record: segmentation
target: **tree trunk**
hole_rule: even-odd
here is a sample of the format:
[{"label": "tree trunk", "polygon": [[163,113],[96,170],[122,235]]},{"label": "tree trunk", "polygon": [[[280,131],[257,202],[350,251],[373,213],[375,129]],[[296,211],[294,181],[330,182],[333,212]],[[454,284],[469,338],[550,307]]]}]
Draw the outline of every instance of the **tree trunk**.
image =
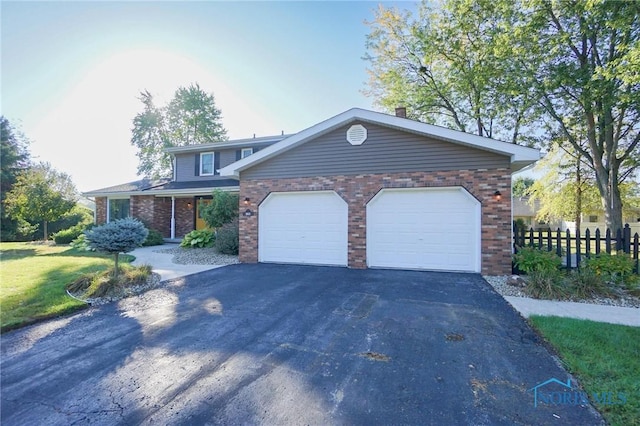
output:
[{"label": "tree trunk", "polygon": [[46,242],[48,239],[48,221],[44,220],[43,223],[43,231],[44,239],[42,239]]},{"label": "tree trunk", "polygon": [[580,154],[576,152],[576,214],[575,219],[576,227],[576,231],[580,229],[581,225],[582,205],[582,195],[583,190],[582,186],[581,165],[581,161]]}]

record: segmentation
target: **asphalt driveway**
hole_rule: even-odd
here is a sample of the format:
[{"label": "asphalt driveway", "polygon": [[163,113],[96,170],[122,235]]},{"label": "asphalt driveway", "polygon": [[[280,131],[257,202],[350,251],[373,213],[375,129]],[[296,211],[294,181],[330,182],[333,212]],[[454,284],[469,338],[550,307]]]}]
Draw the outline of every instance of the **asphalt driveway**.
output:
[{"label": "asphalt driveway", "polygon": [[553,377],[564,382],[568,377],[522,319],[479,275],[276,265],[233,265],[180,279],[143,295],[2,335],[1,342],[1,421],[2,425],[105,424],[452,424],[601,424],[602,419],[590,406],[548,402],[535,405],[533,387]]}]

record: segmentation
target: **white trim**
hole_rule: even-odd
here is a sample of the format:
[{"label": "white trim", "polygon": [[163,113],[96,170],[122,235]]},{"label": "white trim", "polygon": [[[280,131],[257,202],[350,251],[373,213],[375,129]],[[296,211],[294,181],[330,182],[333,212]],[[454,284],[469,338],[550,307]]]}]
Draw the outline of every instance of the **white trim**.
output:
[{"label": "white trim", "polygon": [[205,194],[210,195],[210,192],[214,190],[220,190],[224,192],[239,192],[239,186],[222,187],[212,186],[211,187],[193,188],[169,190],[151,190],[137,191],[117,192],[119,193],[107,192],[101,193],[99,192],[83,193],[84,196],[90,197],[127,198],[131,196],[140,195],[153,195],[158,197],[169,196],[181,196]]},{"label": "white trim", "polygon": [[353,108],[317,124],[265,148],[251,156],[240,160],[220,169],[220,174],[224,176],[239,178],[240,172],[319,136],[349,123],[357,121],[376,124],[470,147],[509,156],[512,164],[512,170],[516,171],[536,161],[540,158],[539,150],[496,140],[403,118],[358,108]]},{"label": "white trim", "polygon": [[[215,162],[216,152],[214,151],[210,151],[206,152],[201,152],[200,154],[199,169],[199,176],[211,176],[215,175],[216,170],[215,169]],[[204,173],[203,170],[203,156],[209,156],[207,155],[211,155],[212,159],[211,160],[211,173]]]},{"label": "white trim", "polygon": [[[249,157],[247,156],[253,155],[254,151],[253,148],[242,148],[241,151],[241,159],[244,158]],[[248,154],[246,155],[245,156],[245,151],[248,151]]]},{"label": "white trim", "polygon": [[110,223],[111,219],[110,214],[110,202],[112,201],[121,200],[125,200],[129,201],[129,211],[127,217],[131,217],[131,198],[129,197],[118,195],[119,196],[107,197],[107,202],[106,223]]},{"label": "white trim", "polygon": [[170,237],[172,240],[175,239],[175,196],[171,196],[171,209],[170,230]]},{"label": "white trim", "polygon": [[272,143],[277,142],[292,135],[290,134],[271,136],[252,138],[240,139],[223,142],[217,142],[184,146],[166,148],[165,152],[173,154],[195,152],[204,150],[230,148],[251,145],[271,144]]}]

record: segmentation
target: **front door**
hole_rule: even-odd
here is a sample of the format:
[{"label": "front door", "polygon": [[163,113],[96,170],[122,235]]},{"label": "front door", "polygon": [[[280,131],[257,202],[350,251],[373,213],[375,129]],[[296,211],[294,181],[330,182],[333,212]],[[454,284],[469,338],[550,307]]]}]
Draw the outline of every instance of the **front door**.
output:
[{"label": "front door", "polygon": [[209,228],[207,224],[202,218],[202,207],[203,207],[211,203],[213,199],[200,198],[196,198],[196,214],[195,229],[197,230]]}]

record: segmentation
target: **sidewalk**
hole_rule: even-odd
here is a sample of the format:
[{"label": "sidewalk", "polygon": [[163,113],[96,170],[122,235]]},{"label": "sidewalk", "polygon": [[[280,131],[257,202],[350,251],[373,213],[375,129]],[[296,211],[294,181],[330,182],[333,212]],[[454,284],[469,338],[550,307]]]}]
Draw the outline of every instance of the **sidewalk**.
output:
[{"label": "sidewalk", "polygon": [[189,265],[177,264],[172,262],[173,254],[159,253],[156,251],[177,246],[174,244],[165,244],[161,246],[141,247],[129,253],[137,258],[131,264],[138,265],[147,264],[152,266],[152,270],[160,275],[162,281],[181,277],[209,270],[218,268],[225,265]]},{"label": "sidewalk", "polygon": [[602,322],[640,327],[640,308],[634,308],[611,306],[583,303],[541,300],[524,297],[503,296],[522,316],[527,318],[532,315],[553,316],[565,317],[590,320],[598,322]]}]

